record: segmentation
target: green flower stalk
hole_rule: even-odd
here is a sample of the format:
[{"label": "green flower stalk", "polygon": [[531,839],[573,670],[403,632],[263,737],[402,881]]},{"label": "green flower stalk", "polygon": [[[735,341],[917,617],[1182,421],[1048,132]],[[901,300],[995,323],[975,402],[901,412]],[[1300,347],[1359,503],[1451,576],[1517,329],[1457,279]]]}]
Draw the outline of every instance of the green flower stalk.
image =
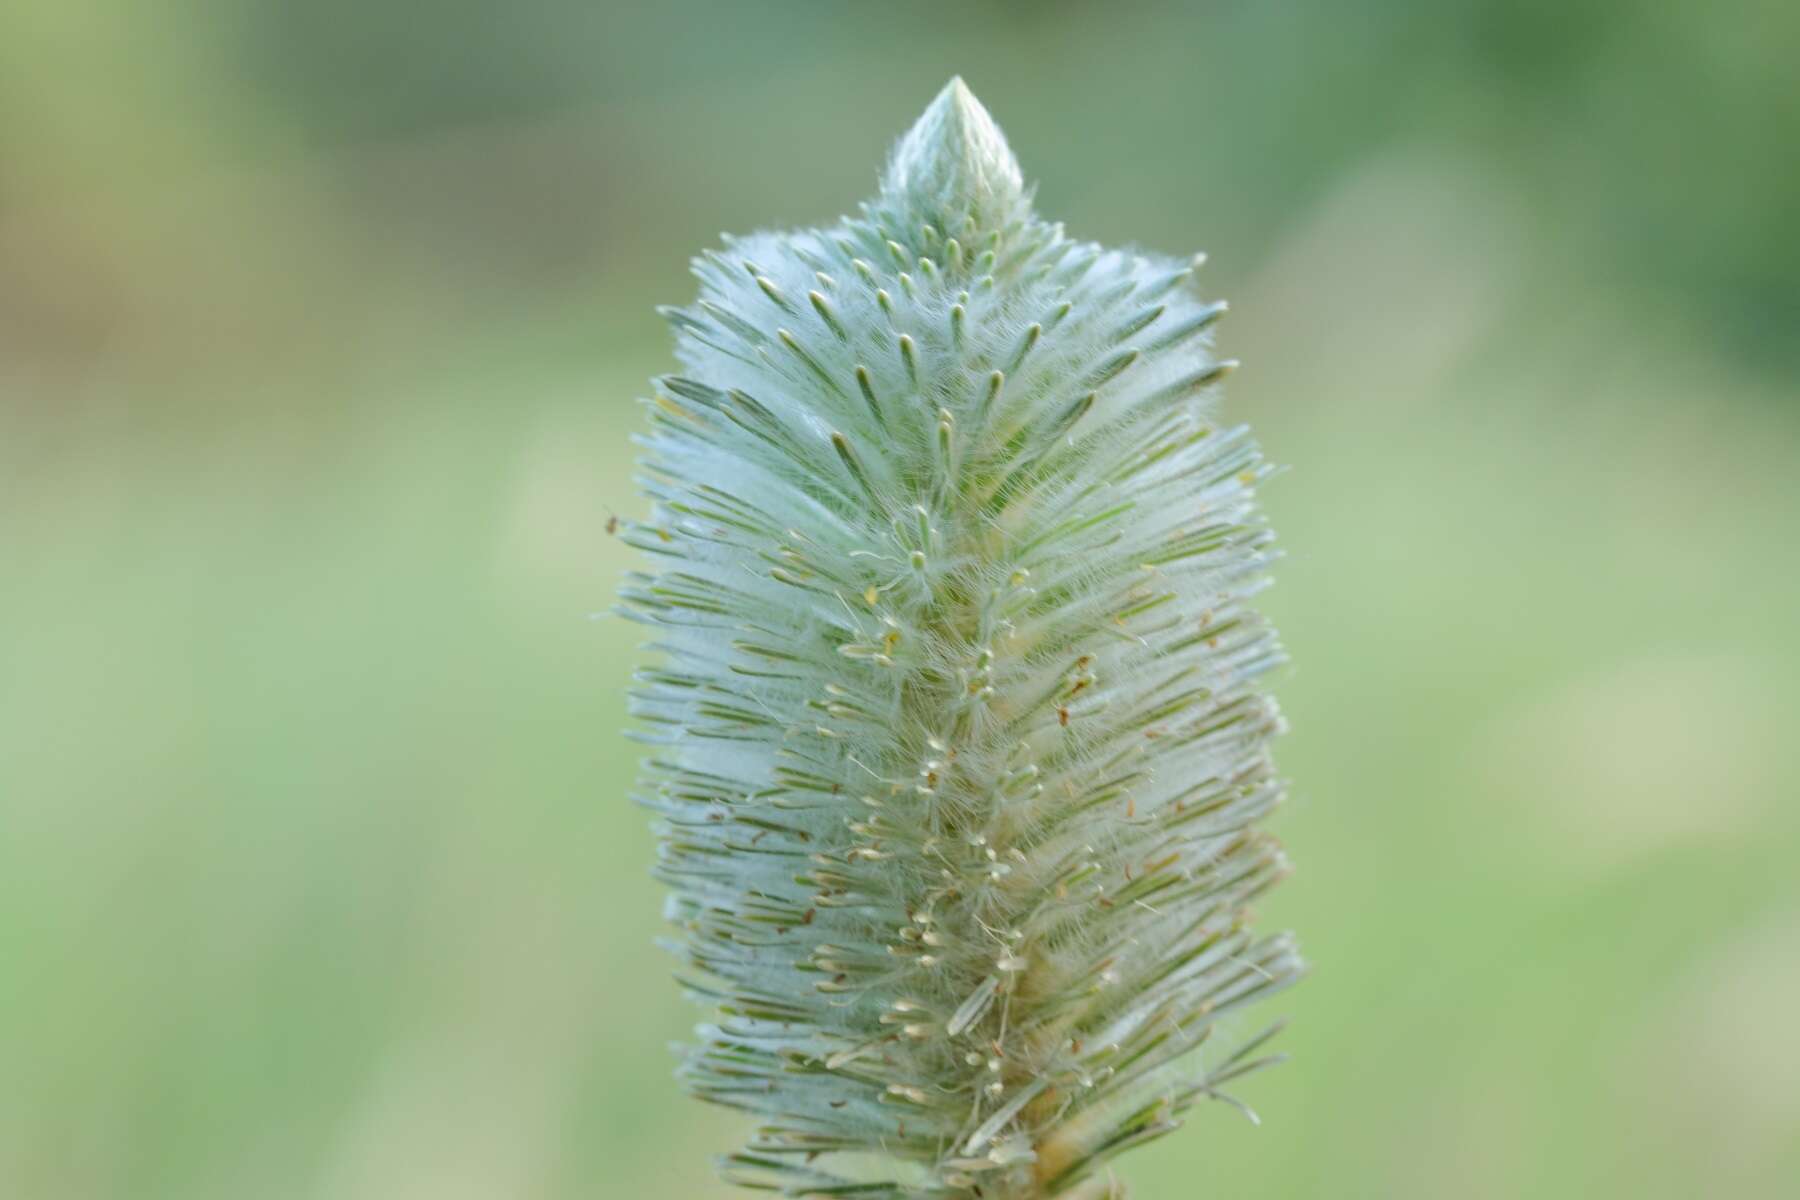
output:
[{"label": "green flower stalk", "polygon": [[655,629],[662,663],[638,674],[633,707],[653,748],[640,799],[656,812],[685,987],[713,1010],[680,1072],[694,1094],[756,1115],[760,1127],[722,1169],[732,1182],[797,1196],[1038,1198],[1123,1196],[1106,1163],[1117,1153],[1175,1128],[1185,1109],[1274,1060],[1258,1053],[1272,1029],[1225,1046],[1208,1043],[1219,1019],[1295,981],[1303,967],[1288,936],[1255,937],[1248,904],[1287,873],[1281,849],[1257,827],[1281,797],[1267,748],[1282,722],[1259,683],[1282,653],[1250,603],[1272,557],[1253,491],[1268,470],[1248,432],[1217,423],[1213,385],[1234,365],[1211,354],[1211,329],[1226,305],[1197,297],[1189,264],[1075,241],[1038,217],[1004,136],[961,81],[953,79],[895,149],[876,198],[831,228],[732,239],[696,261],[700,298],[671,312],[683,373],[656,380],[641,476],[655,515],[624,533],[660,565],[627,580],[624,611]]}]

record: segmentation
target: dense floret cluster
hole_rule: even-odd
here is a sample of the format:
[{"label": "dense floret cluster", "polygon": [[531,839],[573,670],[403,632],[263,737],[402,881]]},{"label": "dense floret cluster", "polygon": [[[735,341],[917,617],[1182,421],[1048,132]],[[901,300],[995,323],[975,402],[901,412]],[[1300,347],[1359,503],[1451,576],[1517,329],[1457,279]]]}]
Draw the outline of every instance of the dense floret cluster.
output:
[{"label": "dense floret cluster", "polygon": [[1257,827],[1281,796],[1267,748],[1281,721],[1259,682],[1281,653],[1248,601],[1264,580],[1271,542],[1252,497],[1267,469],[1247,431],[1217,423],[1213,386],[1233,365],[1212,356],[1211,328],[1226,306],[1199,299],[1189,263],[1100,248],[1037,218],[1006,140],[960,80],[952,82],[895,150],[878,197],[832,228],[738,238],[697,260],[699,299],[671,313],[683,372],[655,381],[641,477],[655,512],[624,532],[655,564],[626,583],[624,611],[654,628],[660,662],[639,673],[634,708],[652,750],[640,799],[656,811],[685,984],[714,1010],[682,1070],[695,1094],[755,1113],[761,1128],[724,1169],[736,1182],[804,1196],[1034,1198],[1118,1195],[1105,1160],[1174,1126],[1183,1110],[1260,1065],[1261,1036],[1204,1046],[1219,1017],[1286,986],[1302,969],[1289,938],[1254,936],[1247,905],[1287,871],[1279,846]]}]

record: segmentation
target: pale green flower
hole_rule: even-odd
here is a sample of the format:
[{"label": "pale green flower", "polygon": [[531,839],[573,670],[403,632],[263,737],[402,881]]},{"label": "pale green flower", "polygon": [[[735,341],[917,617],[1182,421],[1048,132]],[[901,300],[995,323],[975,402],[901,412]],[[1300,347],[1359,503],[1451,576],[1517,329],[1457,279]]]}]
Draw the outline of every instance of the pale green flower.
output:
[{"label": "pale green flower", "polygon": [[697,1096],[755,1113],[763,1125],[723,1166],[728,1179],[802,1196],[1095,1197],[1119,1194],[1105,1161],[1173,1127],[1190,1105],[1271,1060],[1254,1054],[1269,1032],[1223,1048],[1204,1044],[1219,1017],[1288,985],[1302,968],[1288,937],[1253,937],[1247,904],[1287,872],[1279,847],[1256,827],[1282,793],[1266,749],[1281,720],[1258,682],[1282,655],[1249,602],[1272,556],[1253,490],[1267,469],[1246,430],[1218,424],[1213,386],[1232,364],[1212,356],[1209,331],[1225,306],[1198,298],[1190,264],[1078,242],[1036,217],[1017,162],[986,110],[954,79],[897,146],[876,199],[835,227],[734,239],[696,261],[699,300],[671,313],[683,373],[657,380],[641,480],[656,513],[625,532],[657,565],[625,586],[625,611],[654,628],[662,664],[640,672],[634,707],[653,746],[641,799],[659,814],[660,862],[689,989],[715,1011],[681,1071]]}]

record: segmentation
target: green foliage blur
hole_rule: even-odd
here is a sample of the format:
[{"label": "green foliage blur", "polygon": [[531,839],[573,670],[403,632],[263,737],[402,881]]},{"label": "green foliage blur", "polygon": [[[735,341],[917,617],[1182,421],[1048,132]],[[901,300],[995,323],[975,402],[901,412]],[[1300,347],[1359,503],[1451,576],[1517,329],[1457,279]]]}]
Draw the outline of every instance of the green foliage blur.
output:
[{"label": "green foliage blur", "polygon": [[1046,211],[1086,237],[1212,255],[1203,286],[1234,303],[1221,345],[1244,362],[1227,400],[1289,471],[1265,495],[1289,556],[1268,601],[1296,663],[1281,684],[1293,798],[1277,825],[1300,869],[1263,916],[1300,932],[1317,974],[1282,1000],[1293,1062],[1246,1087],[1260,1129],[1220,1104],[1124,1165],[1142,1197],[1779,1197],[1800,1183],[1800,755],[1800,486],[1800,7],[1747,0],[1113,3],[591,3],[586,0],[20,0],[0,11],[0,1196],[29,1200],[519,1200],[723,1196],[709,1165],[737,1124],[679,1095],[666,1048],[698,1015],[675,998],[622,723],[638,629],[603,615],[629,556],[606,525],[639,511],[628,466],[646,379],[670,363],[655,305],[687,298],[686,260],[721,231],[828,220],[871,192],[884,151],[949,75],[962,72],[1007,130]]}]

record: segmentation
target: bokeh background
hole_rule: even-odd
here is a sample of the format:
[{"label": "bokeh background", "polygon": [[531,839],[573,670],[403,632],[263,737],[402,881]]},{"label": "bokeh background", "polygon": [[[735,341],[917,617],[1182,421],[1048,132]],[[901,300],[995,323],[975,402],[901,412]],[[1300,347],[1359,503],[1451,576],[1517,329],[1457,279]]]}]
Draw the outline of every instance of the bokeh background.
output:
[{"label": "bokeh background", "polygon": [[1800,1190],[1800,765],[1800,485],[1800,7],[1748,0],[1113,3],[594,3],[589,0],[15,0],[0,15],[0,1195],[26,1200],[465,1200],[723,1196],[708,1163],[737,1127],[676,1092],[667,1048],[694,1020],[667,976],[645,817],[626,800],[634,756],[619,733],[636,629],[601,616],[630,554],[605,532],[609,514],[638,514],[628,466],[644,381],[670,362],[656,306],[689,296],[686,259],[726,230],[827,221],[870,192],[886,147],[952,73],[962,72],[1006,127],[1046,210],[1090,238],[1213,255],[1203,286],[1234,303],[1222,345],[1245,362],[1228,399],[1289,470],[1266,494],[1289,556],[1268,602],[1288,641],[1285,839],[1300,870],[1264,914],[1301,932],[1317,974],[1282,1000],[1294,1062],[1248,1087],[1260,1129],[1219,1105],[1128,1163],[1142,1197],[1776,1197]]}]

